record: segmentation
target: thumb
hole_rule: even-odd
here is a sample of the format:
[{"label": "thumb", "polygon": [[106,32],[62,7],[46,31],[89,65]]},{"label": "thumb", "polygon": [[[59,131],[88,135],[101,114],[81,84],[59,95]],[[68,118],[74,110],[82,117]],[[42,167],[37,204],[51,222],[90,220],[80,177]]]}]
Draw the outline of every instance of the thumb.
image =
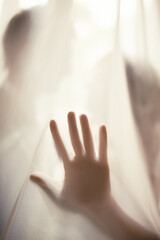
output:
[{"label": "thumb", "polygon": [[30,176],[30,179],[42,187],[44,191],[50,195],[54,200],[55,201],[60,201],[60,194],[58,190],[53,186],[57,186],[57,182],[56,184],[55,182],[52,177],[51,177],[44,173],[36,171],[37,172],[33,172]]},{"label": "thumb", "polygon": [[53,179],[47,175],[41,172],[40,172],[36,171],[38,172],[34,172],[30,175],[30,179],[38,184],[43,187],[50,190],[53,188]]},{"label": "thumb", "polygon": [[37,172],[33,172],[30,176],[30,179],[42,187],[48,196],[53,200],[55,204],[61,207],[66,210],[72,211],[76,211],[75,207],[71,204],[66,201],[66,200],[62,198],[61,194],[55,189],[54,184],[54,179],[49,176],[41,172],[35,171]]}]

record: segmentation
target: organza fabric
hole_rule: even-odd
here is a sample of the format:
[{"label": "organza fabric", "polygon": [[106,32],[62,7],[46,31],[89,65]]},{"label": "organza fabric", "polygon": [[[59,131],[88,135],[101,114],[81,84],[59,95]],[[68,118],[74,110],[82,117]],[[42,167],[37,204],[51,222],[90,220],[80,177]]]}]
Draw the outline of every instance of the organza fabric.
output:
[{"label": "organza fabric", "polygon": [[68,133],[66,116],[68,111],[75,111],[77,118],[82,113],[86,113],[90,121],[96,148],[98,147],[98,129],[101,124],[106,124],[108,132],[108,155],[111,174],[111,180],[112,192],[116,200],[127,214],[150,230],[160,235],[160,117],[159,105],[160,101],[160,78],[159,63],[160,49],[159,45],[160,39],[159,23],[160,19],[160,4],[158,0],[91,0],[51,0],[45,5],[27,9],[23,15],[22,24],[18,28],[19,20],[15,23],[14,27],[8,36],[5,30],[9,28],[8,23],[13,16],[21,11],[20,2],[13,0],[6,0],[1,3],[1,73],[0,103],[1,107],[0,131],[0,227],[1,239],[15,240],[66,239],[110,239],[81,214],[58,205],[55,200],[29,179],[30,172],[40,171],[53,177],[53,187],[58,194],[62,188],[64,173],[62,163],[59,159],[52,141],[49,129],[49,119],[56,119],[71,157],[73,154]]}]

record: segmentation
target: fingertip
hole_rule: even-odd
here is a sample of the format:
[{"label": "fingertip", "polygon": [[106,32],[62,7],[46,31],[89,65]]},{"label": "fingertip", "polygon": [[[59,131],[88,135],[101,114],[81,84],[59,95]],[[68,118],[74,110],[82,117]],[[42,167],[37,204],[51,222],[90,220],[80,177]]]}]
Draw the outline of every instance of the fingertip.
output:
[{"label": "fingertip", "polygon": [[48,187],[47,186],[44,180],[38,176],[31,174],[30,177],[31,180],[35,182],[44,187]]},{"label": "fingertip", "polygon": [[75,116],[75,113],[72,111],[71,110],[68,114],[68,118],[71,118]]},{"label": "fingertip", "polygon": [[105,125],[103,125],[100,127],[100,131],[105,134],[107,135],[107,130]]},{"label": "fingertip", "polygon": [[36,176],[34,175],[30,175],[30,179],[34,181],[36,178]]},{"label": "fingertip", "polygon": [[81,113],[80,118],[87,118],[86,114],[82,114]]},{"label": "fingertip", "polygon": [[100,130],[100,135],[101,135],[106,138],[107,138],[107,130],[105,125],[103,125],[101,126],[99,132]]},{"label": "fingertip", "polygon": [[55,129],[56,127],[56,121],[55,120],[51,120],[50,123],[50,127],[51,131]]},{"label": "fingertip", "polygon": [[79,118],[80,120],[80,122],[88,121],[88,119],[86,115],[85,114],[81,114]]},{"label": "fingertip", "polygon": [[75,118],[75,113],[73,112],[69,112],[67,116],[68,122],[76,121],[75,120],[76,116]]},{"label": "fingertip", "polygon": [[56,123],[56,121],[52,119],[50,122],[50,125],[55,125]]},{"label": "fingertip", "polygon": [[81,114],[79,118],[81,126],[82,129],[88,127],[89,125],[88,119],[86,115],[84,114],[82,114],[82,116]]}]

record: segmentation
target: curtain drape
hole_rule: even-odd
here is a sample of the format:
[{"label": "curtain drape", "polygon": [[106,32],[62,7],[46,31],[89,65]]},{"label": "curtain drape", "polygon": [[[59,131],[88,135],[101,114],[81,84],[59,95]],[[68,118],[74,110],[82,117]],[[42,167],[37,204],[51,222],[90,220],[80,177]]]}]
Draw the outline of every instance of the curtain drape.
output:
[{"label": "curtain drape", "polygon": [[160,76],[159,63],[160,49],[159,45],[160,35],[160,6],[158,0],[50,0],[46,4],[25,9],[21,9],[23,1],[6,0],[1,3],[1,28],[0,33],[1,39],[0,62],[1,66],[0,105],[1,113],[0,124],[0,227],[1,239],[15,240],[66,239],[109,239],[82,215],[66,210],[59,206],[40,188],[29,180],[30,173],[36,171],[44,172],[53,178],[53,186],[58,193],[62,188],[64,172],[62,164],[53,145],[49,130],[49,120],[54,118],[58,123],[71,156],[73,155],[68,134],[66,115],[68,111],[75,111],[77,117],[82,113],[86,113],[91,123],[94,141],[98,146],[98,128],[102,123],[107,125],[109,142],[108,155],[111,172],[111,180],[112,192],[115,198],[126,213],[144,226],[160,235],[160,113],[159,109],[160,99]]}]

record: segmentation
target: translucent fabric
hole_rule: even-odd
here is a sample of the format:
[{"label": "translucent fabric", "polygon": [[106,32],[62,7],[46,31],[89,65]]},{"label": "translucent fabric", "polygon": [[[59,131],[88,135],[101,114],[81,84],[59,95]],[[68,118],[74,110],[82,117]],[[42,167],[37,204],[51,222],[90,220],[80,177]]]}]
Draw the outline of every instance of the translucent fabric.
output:
[{"label": "translucent fabric", "polygon": [[160,109],[160,76],[159,63],[160,49],[159,45],[160,39],[160,4],[158,0],[52,0],[41,6],[33,7],[22,12],[14,21],[10,19],[22,10],[23,1],[13,0],[6,0],[1,2],[1,72],[0,103],[1,107],[0,128],[0,227],[1,239],[13,240],[70,239],[110,239],[82,215],[58,205],[55,200],[29,179],[30,172],[40,171],[53,177],[53,188],[59,193],[62,187],[64,174],[62,164],[55,150],[49,131],[49,119],[55,119],[58,123],[61,132],[71,156],[73,156],[73,151],[70,145],[66,116],[68,111],[75,111],[77,117],[82,113],[86,113],[90,121],[94,139],[97,149],[98,137],[98,129],[101,123],[106,124],[108,132],[108,155],[111,174],[111,180],[112,192],[116,200],[127,214],[147,228],[160,236]]}]

